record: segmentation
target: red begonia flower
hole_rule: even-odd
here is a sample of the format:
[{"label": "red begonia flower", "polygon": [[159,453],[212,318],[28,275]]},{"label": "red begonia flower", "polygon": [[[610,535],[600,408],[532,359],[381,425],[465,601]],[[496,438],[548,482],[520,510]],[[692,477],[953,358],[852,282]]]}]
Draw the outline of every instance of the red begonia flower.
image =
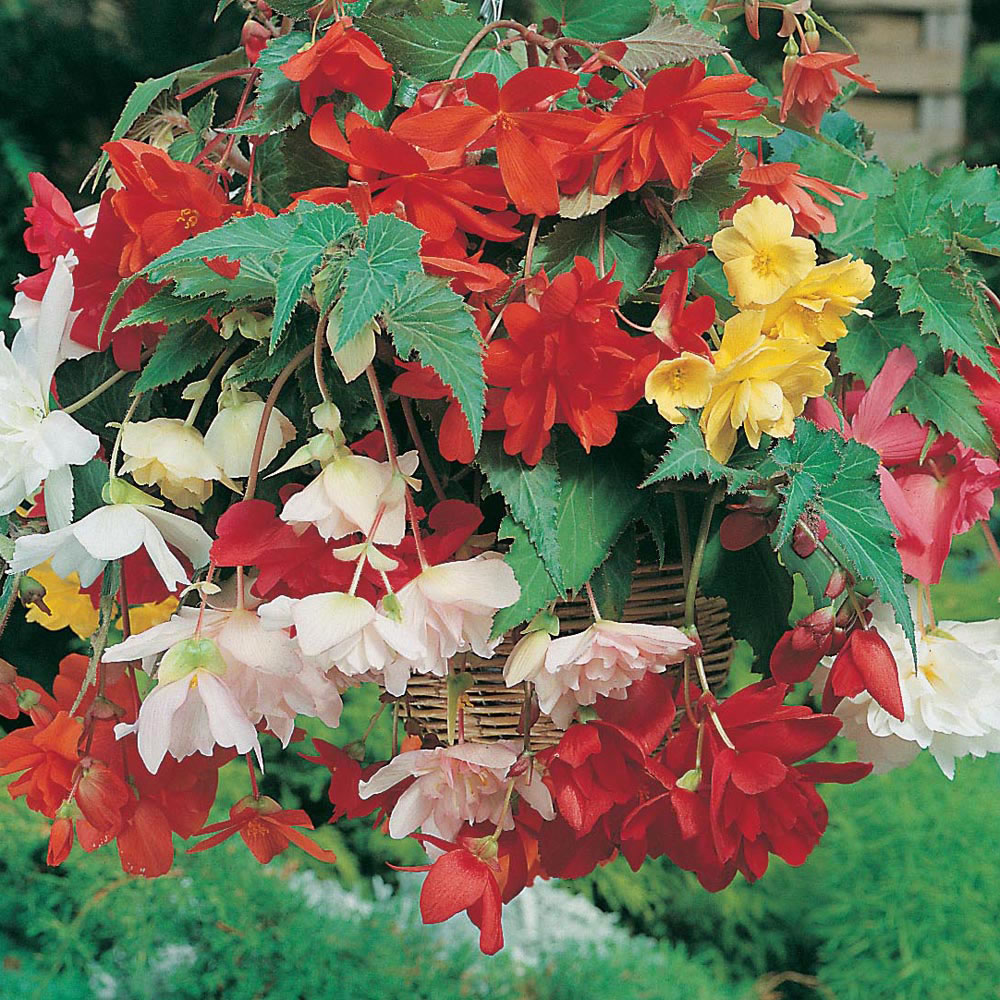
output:
[{"label": "red begonia flower", "polygon": [[76,217],[68,200],[42,173],[30,172],[28,178],[33,197],[31,205],[23,210],[28,227],[24,233],[24,245],[29,252],[38,256],[42,268],[47,269],[52,266],[56,257],[78,249],[86,238],[84,228]]},{"label": "red begonia flower", "polygon": [[667,180],[677,190],[686,189],[690,183],[693,163],[705,162],[730,141],[732,135],[719,126],[718,119],[745,120],[758,116],[767,100],[749,95],[748,88],[755,82],[752,77],[738,74],[707,77],[704,64],[695,59],[688,67],[664,69],[653,76],[645,89],[635,89],[624,95],[592,130],[587,140],[587,148],[602,155],[595,179],[595,190],[600,194],[607,194],[615,177],[622,170],[622,190],[636,190],[648,181]]},{"label": "red begonia flower", "polygon": [[74,841],[74,829],[72,820],[65,817],[59,817],[54,820],[50,829],[46,863],[53,867],[60,865],[70,855]]},{"label": "red begonia flower", "polygon": [[15,730],[0,740],[0,776],[25,772],[7,787],[12,799],[24,795],[29,809],[52,818],[69,793],[78,761],[78,745],[83,732],[82,724],[64,711],[59,711],[49,722]]},{"label": "red begonia flower", "polygon": [[173,865],[174,854],[171,827],[163,811],[157,804],[145,799],[133,800],[123,811],[123,824],[116,841],[120,862],[125,873],[151,878],[166,874]]},{"label": "red begonia flower", "polygon": [[[956,367],[968,383],[979,402],[978,408],[989,426],[995,441],[1000,441],[1000,383],[994,375],[989,374],[965,358],[958,358]],[[994,365],[1000,366],[1000,348],[987,346],[986,350]]]},{"label": "red begonia flower", "polygon": [[285,851],[290,844],[295,844],[317,860],[331,863],[336,861],[335,853],[322,848],[294,827],[304,827],[312,831],[313,823],[303,810],[284,810],[276,801],[267,796],[256,798],[248,795],[231,806],[229,819],[203,827],[197,834],[212,834],[188,850],[188,853],[196,853],[216,846],[238,832],[254,857],[262,864],[267,864],[277,855]]},{"label": "red begonia flower", "polygon": [[535,141],[541,136],[571,145],[581,143],[590,129],[590,121],[574,112],[538,110],[578,83],[577,74],[552,67],[530,67],[516,74],[500,88],[494,75],[476,72],[466,83],[466,91],[472,106],[444,107],[393,125],[393,132],[407,140],[441,153],[460,149],[477,150],[495,146],[501,175],[511,199],[521,213],[545,216],[558,213],[559,194],[552,163]]},{"label": "red begonia flower", "polygon": [[358,786],[361,781],[368,779],[387,762],[381,761],[365,767],[343,749],[315,737],[313,741],[317,756],[300,755],[305,760],[316,763],[329,770],[331,777],[328,796],[335,809],[329,821],[332,823],[343,817],[350,819],[358,819],[369,815],[376,810],[389,810],[394,802],[409,783],[402,790],[396,786],[384,794],[361,799],[358,793]]},{"label": "red begonia flower", "polygon": [[352,27],[352,18],[344,17],[334,23],[319,40],[300,51],[280,67],[287,79],[300,83],[299,94],[301,105],[306,114],[312,115],[320,98],[331,96],[336,91],[354,94],[372,111],[382,111],[392,98],[393,68],[383,57],[380,49],[368,35]]},{"label": "red begonia flower", "polygon": [[896,660],[886,642],[875,629],[859,628],[852,631],[834,661],[823,695],[823,711],[830,711],[841,698],[856,696],[866,689],[884,710],[899,720],[903,719],[904,711]]},{"label": "red begonia flower", "polygon": [[835,72],[872,91],[878,92],[877,86],[869,79],[852,71],[849,67],[859,63],[859,57],[855,54],[820,52],[808,52],[796,57],[787,57],[783,67],[783,88],[779,120],[783,122],[791,115],[798,118],[808,127],[818,129],[824,114],[841,89],[834,76]]},{"label": "red begonia flower", "polygon": [[703,294],[688,304],[689,272],[685,269],[678,269],[668,279],[661,292],[658,311],[651,325],[658,340],[668,348],[671,356],[677,356],[684,352],[696,353],[706,357],[710,357],[710,350],[703,336],[712,327],[716,317],[715,303],[711,296]]},{"label": "red begonia flower", "polygon": [[780,683],[793,684],[806,680],[822,658],[831,651],[836,617],[832,607],[821,608],[799,620],[793,628],[782,635],[771,654],[770,667],[772,677]]}]

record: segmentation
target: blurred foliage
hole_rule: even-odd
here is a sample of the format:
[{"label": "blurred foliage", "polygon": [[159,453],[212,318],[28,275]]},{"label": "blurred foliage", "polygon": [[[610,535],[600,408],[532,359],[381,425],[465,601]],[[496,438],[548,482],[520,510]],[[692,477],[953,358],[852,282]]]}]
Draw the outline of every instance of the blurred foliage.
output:
[{"label": "blurred foliage", "polygon": [[960,155],[971,164],[985,165],[1000,162],[1000,120],[996,112],[1000,99],[1000,12],[995,0],[972,0],[972,33],[970,41],[970,53],[965,72],[963,86],[967,101],[966,114],[966,143]]}]

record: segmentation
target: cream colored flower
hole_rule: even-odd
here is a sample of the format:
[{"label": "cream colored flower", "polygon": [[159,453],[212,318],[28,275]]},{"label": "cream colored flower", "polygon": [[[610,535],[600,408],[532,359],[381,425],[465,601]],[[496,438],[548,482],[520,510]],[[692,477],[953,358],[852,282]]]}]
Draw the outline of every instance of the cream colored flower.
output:
[{"label": "cream colored flower", "polygon": [[763,326],[768,337],[793,339],[819,346],[838,340],[847,334],[844,317],[854,312],[874,288],[874,276],[871,267],[864,261],[847,256],[816,268],[765,310]]},{"label": "cream colored flower", "polygon": [[821,396],[832,377],[826,366],[827,354],[815,347],[797,341],[767,338],[761,333],[763,316],[761,310],[737,314],[726,323],[721,347],[715,354],[715,379],[710,398],[703,408],[700,423],[709,451],[718,462],[726,462],[734,450],[739,429],[743,429],[752,448],[758,448],[763,433],[776,437],[791,436],[795,419],[802,413],[806,399]]},{"label": "cream colored flower", "polygon": [[235,489],[234,485],[212,457],[200,432],[179,419],[162,417],[142,422],[125,424],[122,432],[121,449],[126,458],[120,472],[130,475],[140,485],[157,487],[163,495],[180,508],[198,507],[211,495],[214,481],[221,481]]},{"label": "cream colored flower", "polygon": [[741,309],[763,306],[775,302],[791,287],[806,277],[816,264],[816,249],[811,239],[793,236],[794,217],[787,205],[776,203],[765,196],[758,196],[734,213],[733,226],[722,230],[713,237],[712,249],[722,262],[732,296]]},{"label": "cream colored flower", "polygon": [[715,368],[710,360],[689,352],[685,352],[678,358],[659,362],[648,375],[645,384],[645,397],[648,402],[655,402],[661,416],[673,424],[683,424],[687,418],[679,408],[699,409],[708,402],[715,379]]},{"label": "cream colored flower", "polygon": [[[254,393],[229,390],[220,397],[220,410],[205,433],[204,444],[209,456],[229,479],[245,478],[249,475],[252,457],[265,403]],[[296,437],[296,429],[289,419],[275,407],[270,413],[259,466],[261,472],[273,462],[282,447]]]}]

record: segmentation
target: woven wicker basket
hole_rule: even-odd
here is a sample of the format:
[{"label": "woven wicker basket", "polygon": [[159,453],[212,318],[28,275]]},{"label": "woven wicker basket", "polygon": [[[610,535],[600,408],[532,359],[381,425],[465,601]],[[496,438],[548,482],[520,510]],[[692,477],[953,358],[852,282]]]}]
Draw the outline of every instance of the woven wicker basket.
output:
[{"label": "woven wicker basket", "polygon": [[[474,682],[461,698],[465,740],[481,742],[524,738],[521,722],[525,694],[523,684],[507,689],[503,677],[503,665],[516,640],[516,634],[510,634],[501,642],[493,659],[485,660],[473,654],[461,654],[454,664],[455,668],[473,674]],[[634,572],[631,594],[625,606],[621,621],[681,626],[684,618],[684,582],[681,565],[656,566],[639,565]],[[733,641],[729,629],[729,614],[724,598],[699,596],[696,603],[696,621],[704,649],[703,661],[710,686],[715,689],[722,685],[728,673],[733,651]],[[446,740],[448,699],[445,679],[415,675],[409,683],[407,698],[410,720],[417,723],[423,733]],[[563,635],[581,631],[593,622],[587,598],[581,597],[561,603],[556,607]],[[530,729],[531,746],[537,749],[556,744],[563,733],[547,716],[541,715]]]}]

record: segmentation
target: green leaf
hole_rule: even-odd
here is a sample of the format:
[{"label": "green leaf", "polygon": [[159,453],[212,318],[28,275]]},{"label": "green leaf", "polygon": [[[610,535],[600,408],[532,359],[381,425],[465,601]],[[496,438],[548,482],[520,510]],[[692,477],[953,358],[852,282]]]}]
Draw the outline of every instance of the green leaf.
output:
[{"label": "green leaf", "polygon": [[109,479],[109,468],[106,462],[95,458],[82,465],[71,467],[73,482],[73,520],[78,521],[104,504],[102,492]]},{"label": "green leaf", "polygon": [[674,203],[672,211],[674,220],[685,236],[692,240],[706,240],[720,228],[720,212],[734,204],[739,196],[740,155],[742,151],[737,142],[731,142],[701,167],[693,178],[689,190],[681,194]]},{"label": "green leaf", "polygon": [[408,12],[404,17],[366,13],[359,25],[381,48],[390,62],[422,80],[447,79],[459,55],[482,26],[475,18],[464,12],[445,14]]},{"label": "green leaf", "polygon": [[969,358],[989,373],[996,370],[986,350],[984,344],[995,342],[995,329],[990,318],[982,312],[977,292],[959,274],[942,269],[947,266],[961,267],[961,261],[956,255],[961,251],[943,249],[939,238],[925,233],[918,233],[902,240],[903,256],[891,264],[886,282],[900,291],[899,308],[901,313],[917,312],[921,314],[920,328],[923,334],[936,336],[943,350],[953,350],[960,356]]},{"label": "green leaf", "polygon": [[494,48],[490,44],[476,49],[467,60],[460,72],[461,77],[468,77],[477,72],[488,73],[496,78],[500,87],[504,84],[522,68],[508,50]]},{"label": "green leaf", "polygon": [[356,216],[337,205],[327,205],[301,216],[280,259],[277,277],[274,313],[270,342],[272,351],[281,339],[292,312],[309,285],[327,250],[346,236],[356,226]]},{"label": "green leaf", "polygon": [[962,376],[953,370],[944,374],[920,366],[905,385],[899,401],[921,423],[932,422],[940,432],[953,434],[965,445],[987,456],[997,457],[997,449],[991,432],[978,408],[978,400]]},{"label": "green leaf", "polygon": [[[908,597],[904,589],[901,561],[895,546],[895,530],[882,500],[877,472],[880,462],[878,454],[872,449],[854,440],[844,440],[834,431],[822,431],[801,417],[796,423],[795,442],[779,442],[771,455],[790,477],[786,495],[796,489],[796,498],[808,493],[803,513],[825,521],[830,533],[827,545],[840,548],[857,578],[872,580],[884,601],[891,605],[912,646],[916,641]],[[840,454],[839,468],[831,471],[833,450]],[[795,479],[803,476],[807,478],[801,489],[795,486]],[[828,438],[829,444],[822,444],[821,438]],[[786,538],[789,519],[785,518]]]},{"label": "green leaf", "polygon": [[255,135],[281,131],[295,126],[306,118],[299,100],[299,85],[284,75],[280,67],[289,61],[308,40],[308,33],[292,31],[285,35],[273,38],[261,52],[255,66],[260,72],[252,117],[239,126],[226,131],[239,135]]},{"label": "green leaf", "polygon": [[537,7],[546,14],[555,18],[562,26],[564,36],[580,38],[593,42],[602,42],[623,37],[640,31],[648,24],[650,9],[649,0],[616,0],[612,9],[589,0],[538,0]]},{"label": "green leaf", "polygon": [[[640,470],[634,453],[611,446],[593,450],[588,457],[572,435],[560,433],[556,439],[556,453],[561,485],[557,513],[557,531],[564,586],[571,591],[576,591],[593,576],[627,526],[634,520],[646,500],[638,489]],[[522,587],[521,599],[511,608],[502,610],[495,621],[494,633],[500,635],[531,617],[547,603],[558,596],[544,563],[525,530],[516,522],[507,518],[516,545],[506,557]]]},{"label": "green leaf", "polygon": [[789,473],[789,482],[779,490],[785,498],[775,534],[775,547],[780,547],[789,539],[797,521],[805,512],[808,505],[816,501],[824,485],[830,483],[837,474],[843,460],[835,438],[821,431],[811,421],[799,421],[793,439],[778,440],[770,457]]},{"label": "green leaf", "polygon": [[[707,449],[703,435],[695,419],[698,413],[687,411],[689,420],[675,428],[674,436],[659,463],[643,482],[643,487],[666,480],[697,479],[706,478],[710,483],[726,481],[729,493],[739,492],[759,477],[755,467],[736,467],[722,464],[712,457]],[[764,454],[749,452],[742,455],[755,465]]]},{"label": "green leaf", "polygon": [[451,389],[468,421],[474,444],[478,447],[482,429],[485,393],[482,340],[471,314],[461,297],[451,290],[446,280],[415,272],[410,274],[383,312],[383,319],[401,358],[407,359],[415,350],[423,364],[433,369]]},{"label": "green leaf", "polygon": [[631,525],[621,536],[603,563],[598,567],[590,581],[595,600],[603,617],[613,620],[620,620],[631,593],[633,574],[636,568],[637,550],[636,531]]},{"label": "green leaf", "polygon": [[153,323],[165,323],[169,325],[198,323],[209,311],[225,311],[226,307],[222,297],[187,299],[174,297],[168,289],[161,289],[150,299],[133,310],[116,326],[116,330]]},{"label": "green leaf", "polygon": [[[113,358],[112,351],[91,353],[79,359],[64,361],[57,369],[55,379],[58,398],[65,407],[77,402],[98,386],[120,371]],[[129,373],[90,402],[73,413],[73,418],[87,429],[105,439],[109,433],[107,423],[114,421],[119,421],[131,402],[130,391],[136,379],[136,373]]]},{"label": "green leaf", "polygon": [[[653,262],[659,249],[660,234],[653,221],[628,198],[621,198],[606,209],[605,254],[605,268],[609,271],[615,265],[614,279],[623,282],[622,299],[630,297],[646,282],[653,270]],[[599,268],[599,243],[600,221],[598,216],[588,216],[578,219],[565,219],[558,222],[552,232],[539,242],[534,259],[535,264],[545,268],[549,276],[571,270],[575,256],[587,257]]]},{"label": "green leaf", "polygon": [[412,225],[390,214],[379,214],[372,216],[367,226],[365,244],[357,249],[347,264],[342,301],[342,319],[335,350],[339,350],[358,334],[364,326],[386,307],[409,275],[422,271],[419,254],[422,232]]},{"label": "green leaf", "polygon": [[484,435],[476,460],[491,488],[502,495],[510,511],[526,530],[553,583],[560,592],[564,592],[557,531],[557,510],[560,493],[559,468],[549,454],[545,454],[536,466],[527,466],[520,457],[507,455],[502,446],[502,434],[492,433]]},{"label": "green leaf", "polygon": [[239,373],[235,381],[236,386],[256,381],[272,382],[285,366],[308,344],[313,340],[315,323],[308,319],[293,315],[288,331],[272,353],[267,343],[260,343],[239,365]]},{"label": "green leaf", "polygon": [[689,22],[698,26],[702,30],[716,37],[725,32],[726,28],[716,17],[708,20],[701,20],[706,8],[706,0],[654,0],[656,7],[661,10],[666,9],[671,10]]},{"label": "green leaf", "polygon": [[177,381],[196,369],[219,352],[222,342],[218,334],[205,323],[194,328],[184,327],[171,329],[159,342],[154,353],[144,367],[132,390],[133,395]]},{"label": "green leaf", "polygon": [[668,13],[654,11],[652,19],[647,27],[637,33],[621,39],[629,47],[620,61],[625,67],[637,72],[658,67],[683,63],[693,59],[699,59],[726,51],[720,43],[694,26]]}]

